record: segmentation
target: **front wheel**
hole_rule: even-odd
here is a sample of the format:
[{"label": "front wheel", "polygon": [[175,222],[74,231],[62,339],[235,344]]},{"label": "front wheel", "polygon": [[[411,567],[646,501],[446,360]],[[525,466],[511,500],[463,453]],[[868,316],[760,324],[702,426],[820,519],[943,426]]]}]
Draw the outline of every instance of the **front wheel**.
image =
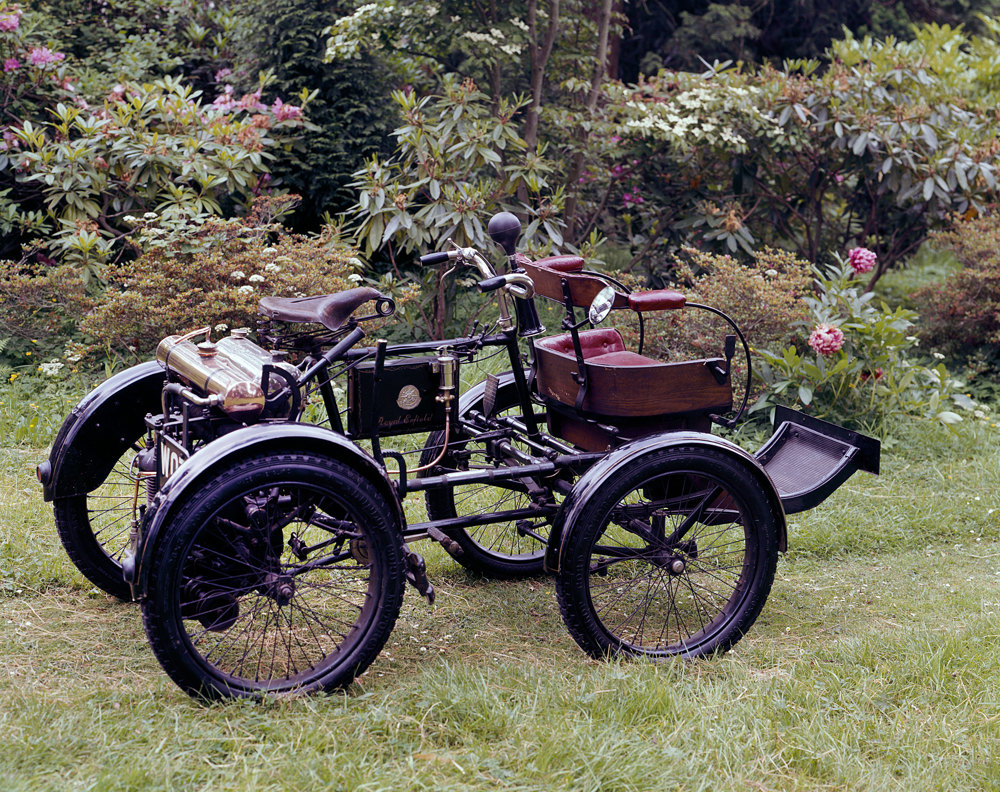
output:
[{"label": "front wheel", "polygon": [[146,599],[142,603],[144,625],[155,655],[169,676],[189,694],[206,699],[327,690],[347,685],[375,659],[392,630],[401,606],[405,578],[400,530],[386,499],[362,475],[338,461],[308,454],[273,454],[249,459],[219,473],[187,497],[154,554]]},{"label": "front wheel", "polygon": [[762,487],[745,465],[721,452],[703,448],[683,447],[655,452],[628,465],[595,492],[582,507],[565,543],[555,586],[561,612],[571,634],[583,649],[596,658],[612,655],[695,657],[729,649],[749,630],[759,614],[770,591],[776,566],[779,517]]}]

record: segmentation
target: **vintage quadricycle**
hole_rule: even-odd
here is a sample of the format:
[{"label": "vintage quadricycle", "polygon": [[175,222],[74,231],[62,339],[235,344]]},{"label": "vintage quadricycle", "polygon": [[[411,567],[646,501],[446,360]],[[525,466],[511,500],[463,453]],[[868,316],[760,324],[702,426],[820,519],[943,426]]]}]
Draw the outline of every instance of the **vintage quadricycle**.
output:
[{"label": "vintage quadricycle", "polygon": [[[769,595],[778,553],[786,548],[786,515],[816,506],[858,469],[878,473],[878,441],[789,410],[778,410],[774,436],[754,455],[710,430],[735,424],[747,399],[733,413],[732,362],[741,344],[749,377],[750,351],[737,326],[719,308],[692,304],[676,291],[633,292],[570,255],[531,261],[517,254],[518,218],[504,212],[492,218],[488,231],[508,256],[501,275],[477,249],[457,247],[423,257],[424,265],[470,266],[479,274],[479,291],[499,296],[496,323],[461,337],[419,343],[362,345],[368,322],[393,315],[393,301],[369,287],[299,299],[264,298],[256,341],[243,330],[213,341],[205,329],[164,339],[154,360],[114,376],[88,396],[67,418],[38,476],[55,508],[57,530],[72,560],[90,580],[116,597],[139,600],[152,649],[170,677],[193,696],[214,697],[308,692],[346,685],[376,658],[394,625],[407,581],[430,600],[435,594],[413,542],[435,540],[460,563],[483,575],[516,577],[552,572],[563,620],[579,646],[594,656],[694,657],[727,650],[751,627]],[[659,361],[644,352],[645,319],[652,311],[712,311],[732,326],[715,358]],[[460,367],[499,351],[509,368],[461,391]],[[537,297],[560,304],[560,332],[546,335],[535,307]],[[623,311],[637,319],[638,341],[632,349],[610,319]],[[388,436],[417,437],[419,458],[388,449]],[[421,493],[428,520],[408,522],[403,503]],[[323,404],[326,418],[315,422],[308,404]]]}]

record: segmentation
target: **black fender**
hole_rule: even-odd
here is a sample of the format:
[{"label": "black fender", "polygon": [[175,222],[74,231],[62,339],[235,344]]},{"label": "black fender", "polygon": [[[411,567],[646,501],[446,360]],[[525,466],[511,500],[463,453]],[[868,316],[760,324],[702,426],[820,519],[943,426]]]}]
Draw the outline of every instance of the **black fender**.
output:
[{"label": "black fender", "polygon": [[679,446],[700,447],[724,452],[746,468],[760,483],[779,520],[778,548],[783,552],[787,549],[787,523],[781,500],[775,487],[765,470],[753,456],[731,441],[706,433],[687,431],[680,431],[648,436],[628,443],[614,450],[584,472],[565,501],[551,532],[546,550],[545,567],[548,572],[558,573],[565,541],[582,510],[586,508],[595,492],[607,481],[615,478],[624,467],[648,454]]},{"label": "black fender", "polygon": [[223,470],[249,457],[269,453],[292,453],[311,452],[321,454],[349,465],[368,479],[387,500],[397,518],[401,543],[406,520],[397,492],[385,469],[353,442],[328,428],[298,423],[274,423],[238,429],[211,443],[185,461],[167,481],[156,496],[147,511],[132,564],[126,563],[126,579],[130,579],[135,600],[145,596],[151,563],[155,563],[158,537],[167,530],[174,515],[187,496],[201,484]]},{"label": "black fender", "polygon": [[38,477],[42,484],[44,500],[87,494],[102,483],[112,467],[135,437],[141,434],[146,414],[159,412],[166,371],[155,361],[149,361],[120,372],[99,385],[74,408],[64,421],[54,441],[48,460],[38,466]]}]

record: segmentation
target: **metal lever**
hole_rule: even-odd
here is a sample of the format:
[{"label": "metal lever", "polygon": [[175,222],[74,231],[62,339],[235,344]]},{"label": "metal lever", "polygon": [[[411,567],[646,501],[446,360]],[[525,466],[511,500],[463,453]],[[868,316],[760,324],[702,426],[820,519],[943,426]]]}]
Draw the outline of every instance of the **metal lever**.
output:
[{"label": "metal lever", "polygon": [[725,359],[725,367],[715,364],[710,364],[709,369],[719,384],[724,384],[730,375],[732,358],[735,356],[737,337],[731,333],[725,336],[725,345],[724,349]]}]

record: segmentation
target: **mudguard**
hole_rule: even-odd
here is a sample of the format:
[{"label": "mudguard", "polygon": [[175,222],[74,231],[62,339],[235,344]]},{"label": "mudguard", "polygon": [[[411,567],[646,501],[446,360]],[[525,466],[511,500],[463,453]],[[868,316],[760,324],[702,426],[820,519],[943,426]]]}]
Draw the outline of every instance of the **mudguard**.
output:
[{"label": "mudguard", "polygon": [[106,380],[83,399],[65,419],[56,437],[48,459],[38,467],[38,477],[43,486],[43,497],[47,502],[57,498],[86,494],[103,482],[111,468],[137,436],[143,434],[145,414],[158,412],[165,375],[164,369],[155,361],[149,361],[123,371]]},{"label": "mudguard", "polygon": [[679,446],[709,448],[729,455],[746,468],[760,483],[779,519],[779,551],[784,552],[787,547],[787,527],[784,510],[776,488],[762,466],[753,456],[731,441],[711,434],[688,431],[680,431],[644,437],[619,447],[584,472],[565,501],[551,532],[546,550],[545,567],[548,572],[559,573],[563,547],[570,530],[581,512],[586,507],[595,491],[607,481],[615,478],[622,468],[648,454]]},{"label": "mudguard", "polygon": [[393,507],[401,533],[406,524],[402,506],[395,489],[385,469],[353,442],[327,428],[300,423],[275,423],[238,429],[213,442],[187,459],[166,482],[148,509],[134,557],[123,563],[126,578],[132,585],[135,600],[145,596],[150,564],[155,560],[158,537],[168,528],[171,520],[185,497],[202,483],[224,469],[250,456],[270,452],[315,452],[348,464],[368,479]]}]

